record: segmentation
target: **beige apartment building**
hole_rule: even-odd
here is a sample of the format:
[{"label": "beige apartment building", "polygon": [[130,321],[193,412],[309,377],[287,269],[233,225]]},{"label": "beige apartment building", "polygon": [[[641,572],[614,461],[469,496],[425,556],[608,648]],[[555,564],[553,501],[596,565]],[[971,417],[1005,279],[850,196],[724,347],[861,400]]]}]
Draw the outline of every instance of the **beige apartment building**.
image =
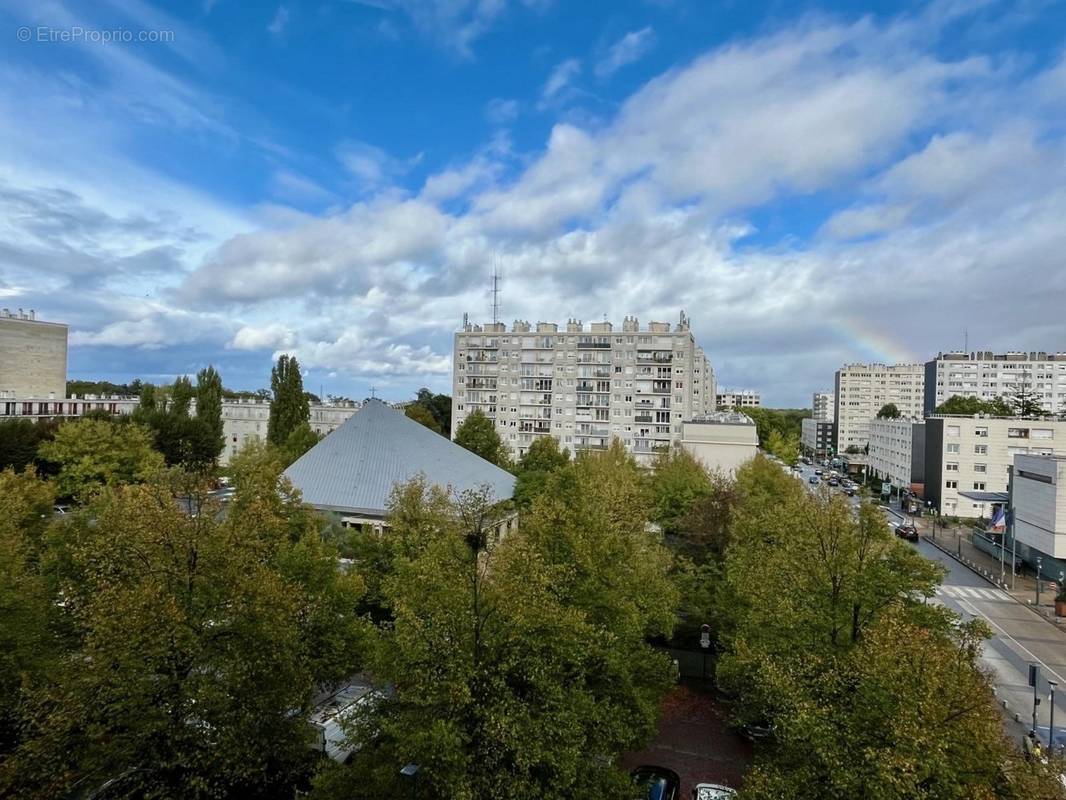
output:
[{"label": "beige apartment building", "polygon": [[824,422],[835,422],[835,397],[833,391],[823,391],[821,392],[814,392],[812,400],[812,417],[815,421]]},{"label": "beige apartment building", "polygon": [[737,390],[731,390],[723,389],[716,394],[716,405],[719,410],[727,410],[735,408],[757,407],[761,407],[761,396],[759,392],[751,389]]},{"label": "beige apartment building", "polygon": [[726,476],[733,476],[742,465],[756,456],[758,449],[758,437],[755,422],[749,416],[737,411],[717,411],[682,422],[681,446],[700,462],[709,473],[720,473]]},{"label": "beige apartment building", "polygon": [[891,484],[896,489],[901,487],[921,493],[924,482],[925,456],[925,436],[924,419],[899,418],[895,419],[876,419],[870,420],[868,464],[872,475]]},{"label": "beige apartment building", "polygon": [[1010,468],[1018,455],[1034,455],[1041,456],[1066,455],[1066,422],[1050,418],[1028,419],[1005,417],[946,415],[936,415],[926,418],[925,498],[933,502],[943,515],[970,518],[987,517],[993,504],[1005,502]]},{"label": "beige apartment building", "polygon": [[515,321],[510,330],[502,323],[474,324],[465,321],[454,341],[452,437],[465,418],[477,408],[493,420],[501,437],[518,459],[538,437],[553,436],[568,450],[605,449],[616,436],[641,463],[651,463],[656,451],[681,440],[683,421],[714,411],[716,396],[715,378],[711,365],[692,335],[688,318],[682,313],[679,323],[651,322],[642,328],[635,317],[626,317],[620,327],[606,321],[587,324],[571,319],[563,327],[555,323]]},{"label": "beige apartment building", "polygon": [[923,412],[924,380],[924,369],[922,364],[893,364],[847,364],[835,373],[835,416],[837,428],[837,451],[844,454],[849,447],[864,449],[869,441],[869,423],[886,403],[896,404],[901,416],[920,418]]},{"label": "beige apartment building", "polygon": [[1044,412],[1053,415],[1066,411],[1066,353],[1018,352],[995,353],[988,351],[964,352],[955,351],[941,354],[925,364],[925,399],[924,410],[926,415],[934,413],[935,408],[953,396],[973,397],[989,400],[999,397],[1008,398],[1023,390],[1033,393],[1035,399],[1043,404]]},{"label": "beige apartment building", "polygon": [[0,310],[0,399],[12,400],[26,398],[64,399],[66,392],[68,328],[65,324],[37,320],[34,310],[25,313],[21,308],[14,313],[5,308]]}]

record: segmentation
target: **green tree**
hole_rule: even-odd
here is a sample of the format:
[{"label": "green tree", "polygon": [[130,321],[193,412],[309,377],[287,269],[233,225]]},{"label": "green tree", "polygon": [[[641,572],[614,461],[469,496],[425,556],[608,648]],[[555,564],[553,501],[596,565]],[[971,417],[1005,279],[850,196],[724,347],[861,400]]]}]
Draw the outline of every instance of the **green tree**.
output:
[{"label": "green tree", "polygon": [[936,414],[954,414],[965,415],[984,414],[992,416],[1014,416],[1014,409],[1002,398],[998,397],[987,400],[975,397],[956,395],[949,398],[935,409]]},{"label": "green tree", "polygon": [[425,406],[416,402],[406,406],[404,410],[405,415],[433,431],[436,433],[442,433],[439,425],[432,412]]},{"label": "green tree", "polygon": [[34,421],[24,418],[0,420],[0,469],[12,468],[19,471],[32,464],[36,464],[38,460],[38,451],[41,444],[52,439],[59,425],[57,420],[40,420]]},{"label": "green tree", "polygon": [[59,496],[72,497],[84,503],[96,491],[103,487],[143,482],[158,474],[164,466],[163,457],[153,448],[150,433],[139,424],[122,424],[110,421],[83,418],[62,424],[57,431],[54,440],[41,445],[39,452],[42,458],[58,464],[57,487]]},{"label": "green tree", "polygon": [[508,449],[496,429],[494,422],[478,408],[466,417],[457,429],[454,441],[459,445],[492,463],[505,468],[510,467],[510,457]]},{"label": "green tree", "polygon": [[[224,520],[200,483],[182,477],[173,487],[160,483],[104,490],[87,514],[73,520],[51,544],[66,616],[78,632],[79,647],[33,695],[24,719],[25,740],[0,770],[0,794],[30,798],[54,797],[92,790],[114,778],[108,797],[291,797],[296,782],[310,769],[309,731],[305,715],[319,686],[336,681],[357,666],[363,626],[352,612],[360,590],[359,578],[338,571],[334,553],[320,538],[317,520],[281,482],[279,464],[261,450],[238,461],[238,496]],[[197,513],[183,514],[175,500],[175,490]]]},{"label": "green tree", "polygon": [[452,400],[451,396],[444,394],[435,394],[423,386],[416,394],[416,402],[426,408],[433,416],[440,431],[446,436],[450,436],[451,426],[451,416]]},{"label": "green tree", "polygon": [[182,375],[175,380],[171,390],[170,401],[168,409],[171,413],[177,416],[188,416],[190,408],[191,402],[194,396],[194,390],[188,376]]},{"label": "green tree", "polygon": [[294,429],[289,435],[280,449],[282,459],[286,466],[292,464],[313,447],[321,440],[322,436],[314,431],[306,421]]},{"label": "green tree", "polygon": [[156,388],[153,384],[147,383],[142,385],[139,395],[139,400],[138,409],[144,412],[153,412],[157,410],[160,398]]},{"label": "green tree", "polygon": [[675,534],[678,530],[681,520],[686,517],[697,503],[709,494],[712,488],[711,478],[699,461],[683,448],[674,448],[660,454],[656,460],[650,483],[652,506],[652,519],[659,524],[666,534]]},{"label": "green tree", "polygon": [[801,430],[802,420],[811,416],[811,411],[807,409],[775,409],[760,407],[744,407],[737,410],[753,419],[756,423],[759,445],[763,449],[769,452],[768,447],[768,442],[771,432],[775,431],[786,440],[792,439],[799,440],[801,436]]},{"label": "green tree", "polygon": [[876,417],[880,419],[897,419],[901,417],[901,413],[895,403],[888,403],[883,405],[877,413]]},{"label": "green tree", "polygon": [[794,465],[799,457],[799,438],[793,435],[783,433],[777,429],[771,429],[763,447],[765,451],[775,456],[785,463]]},{"label": "green tree", "polygon": [[519,459],[516,470],[516,483],[514,497],[517,504],[523,508],[529,508],[536,497],[545,490],[551,474],[570,463],[570,452],[565,448],[560,448],[558,440],[551,436],[544,436],[536,439]]},{"label": "green tree", "polygon": [[223,430],[222,410],[223,388],[221,377],[212,365],[200,370],[197,375],[196,396],[196,416],[207,428],[214,440],[217,440],[217,448],[214,454],[215,460],[220,455],[225,444]]},{"label": "green tree", "polygon": [[1027,385],[1018,389],[1009,399],[1009,403],[1014,415],[1024,417],[1042,416],[1047,413],[1041,397]]},{"label": "green tree", "polygon": [[309,422],[310,416],[309,405],[305,395],[300,367],[296,357],[282,354],[272,370],[271,382],[272,398],[268,422],[267,440],[278,447],[282,447],[291,433],[303,423]]},{"label": "green tree", "polygon": [[56,664],[60,654],[54,623],[57,608],[45,577],[40,571],[40,551],[45,526],[52,514],[54,486],[41,480],[30,470],[20,473],[8,469],[0,473],[0,618],[3,622],[0,626],[0,765],[18,743],[20,715],[27,691],[47,677]]}]

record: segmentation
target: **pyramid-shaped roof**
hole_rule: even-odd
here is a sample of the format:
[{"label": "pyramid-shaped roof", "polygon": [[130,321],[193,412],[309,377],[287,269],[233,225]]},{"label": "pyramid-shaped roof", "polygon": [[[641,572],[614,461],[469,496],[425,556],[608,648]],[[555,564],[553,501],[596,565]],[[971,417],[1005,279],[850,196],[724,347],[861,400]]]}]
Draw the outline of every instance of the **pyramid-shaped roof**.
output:
[{"label": "pyramid-shaped roof", "polygon": [[286,469],[285,474],[302,493],[305,502],[316,508],[383,518],[392,488],[422,473],[432,483],[459,492],[488,484],[497,501],[512,498],[516,479],[513,475],[436,433],[377,399],[370,399],[351,417]]}]

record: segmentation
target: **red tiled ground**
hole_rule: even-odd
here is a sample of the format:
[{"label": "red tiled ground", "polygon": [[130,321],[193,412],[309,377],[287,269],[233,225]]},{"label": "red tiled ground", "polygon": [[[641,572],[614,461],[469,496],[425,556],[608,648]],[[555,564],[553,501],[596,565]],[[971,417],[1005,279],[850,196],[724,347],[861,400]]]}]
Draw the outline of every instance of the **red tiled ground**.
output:
[{"label": "red tiled ground", "polygon": [[622,757],[622,764],[627,770],[645,764],[667,767],[677,772],[681,779],[682,798],[690,798],[693,785],[699,782],[712,782],[739,788],[744,774],[752,760],[751,744],[727,726],[727,709],[715,698],[710,689],[695,682],[685,682],[675,688],[663,702],[659,732],[644,750],[627,753]]}]

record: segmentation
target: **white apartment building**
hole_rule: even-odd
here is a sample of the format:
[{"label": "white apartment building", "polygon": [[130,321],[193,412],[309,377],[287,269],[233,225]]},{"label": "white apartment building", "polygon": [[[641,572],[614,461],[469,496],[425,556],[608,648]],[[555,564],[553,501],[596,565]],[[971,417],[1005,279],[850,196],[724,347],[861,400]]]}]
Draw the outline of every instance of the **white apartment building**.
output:
[{"label": "white apartment building", "polygon": [[4,307],[0,312],[0,399],[43,398],[52,400],[65,398],[67,361],[68,327],[64,324],[37,320],[34,310],[12,312]]},{"label": "white apartment building", "polygon": [[923,415],[924,371],[922,364],[847,364],[835,373],[835,417],[837,428],[837,451],[844,454],[849,447],[865,448],[869,440],[869,423],[886,403],[894,403],[902,416],[916,418]]},{"label": "white apartment building", "polygon": [[1045,575],[1057,575],[1058,571],[1066,568],[1066,458],[1059,456],[1042,456],[1019,454],[1014,458],[1011,501],[1014,512],[1014,535],[1019,544],[1023,559],[1033,564],[1037,555],[1042,557],[1042,570]]},{"label": "white apartment building", "polygon": [[[34,419],[61,417],[79,417],[91,411],[104,411],[113,415],[132,414],[141,401],[136,397],[87,395],[58,400],[38,398],[15,400],[0,398],[0,420],[15,417]],[[266,438],[269,417],[270,401],[255,398],[224,400],[222,406],[223,432],[225,444],[219,458],[219,464],[225,466],[247,442]],[[356,402],[311,403],[309,424],[315,432],[324,435],[333,431],[356,412],[362,405]],[[195,397],[190,406],[191,413],[195,413]]]},{"label": "white apartment building", "polygon": [[758,449],[758,438],[756,426],[753,420],[745,414],[735,411],[717,411],[683,422],[680,445],[702,464],[707,473],[720,473],[726,476],[733,476],[739,467],[756,456]]},{"label": "white apartment building", "polygon": [[635,317],[626,317],[618,330],[611,322],[596,322],[587,326],[578,320],[570,320],[561,328],[556,323],[515,321],[509,332],[503,322],[478,325],[464,321],[463,329],[454,334],[452,437],[468,414],[479,408],[491,419],[515,458],[519,458],[536,438],[551,435],[571,450],[607,448],[615,436],[643,463],[651,463],[656,451],[682,439],[682,422],[715,410],[716,390],[713,369],[691,332],[688,318],[682,313],[679,323],[652,322],[642,328]]},{"label": "white apartment building", "polygon": [[761,397],[758,391],[748,389],[740,390],[730,390],[724,389],[716,394],[716,405],[719,410],[727,410],[735,408],[754,407],[761,407]]},{"label": "white apartment building", "polygon": [[1001,397],[1008,398],[1023,389],[1031,393],[1043,404],[1045,413],[1058,414],[1066,410],[1066,353],[1026,352],[993,353],[987,350],[967,353],[955,351],[941,354],[925,364],[925,415],[932,414],[937,406],[954,396],[976,397],[985,400]]},{"label": "white apartment building", "polygon": [[987,517],[993,503],[1004,502],[1008,486],[1009,469],[1018,455],[1066,455],[1066,422],[1053,419],[1024,419],[1007,417],[935,415],[925,419],[925,498],[932,501],[943,515],[968,518]]},{"label": "white apartment building", "polygon": [[890,483],[895,488],[914,488],[917,492],[924,482],[925,454],[925,435],[924,420],[904,418],[892,419],[875,419],[869,422],[869,467],[873,476]]},{"label": "white apartment building", "polygon": [[817,421],[826,422],[834,422],[836,418],[835,415],[835,394],[831,391],[822,391],[813,393],[812,404],[812,418]]}]

